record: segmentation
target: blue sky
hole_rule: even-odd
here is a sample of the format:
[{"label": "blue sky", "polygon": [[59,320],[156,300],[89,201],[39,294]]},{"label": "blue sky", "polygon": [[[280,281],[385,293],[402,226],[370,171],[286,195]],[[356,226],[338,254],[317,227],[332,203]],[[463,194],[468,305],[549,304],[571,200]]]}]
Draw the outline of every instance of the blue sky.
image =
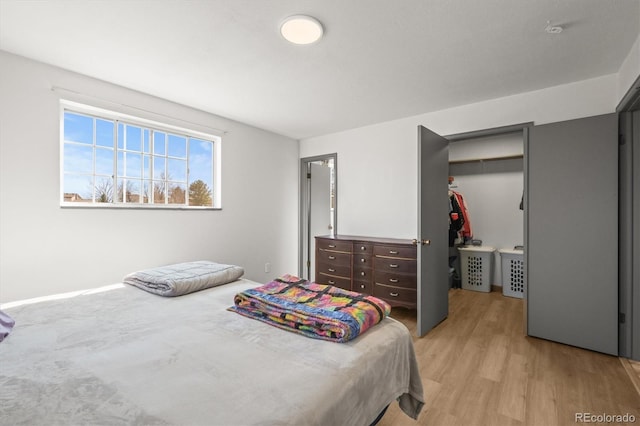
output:
[{"label": "blue sky", "polygon": [[[117,160],[118,164],[117,171],[118,177],[133,180],[136,187],[140,187],[143,180],[148,182],[153,173],[154,181],[160,177],[169,176],[170,180],[187,187],[187,168],[189,172],[189,184],[198,179],[203,180],[212,190],[213,186],[213,142],[159,131],[154,133],[148,128],[117,122],[118,141]],[[91,198],[92,178],[94,157],[96,180],[108,179],[113,175],[114,159],[114,133],[116,126],[114,122],[65,111],[64,122],[64,193],[79,193],[84,198]]]}]

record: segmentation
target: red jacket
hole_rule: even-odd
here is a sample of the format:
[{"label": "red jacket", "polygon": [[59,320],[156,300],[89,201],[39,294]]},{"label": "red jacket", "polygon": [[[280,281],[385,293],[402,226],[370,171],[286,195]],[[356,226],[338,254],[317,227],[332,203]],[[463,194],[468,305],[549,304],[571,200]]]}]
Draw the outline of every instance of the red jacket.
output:
[{"label": "red jacket", "polygon": [[464,222],[463,226],[460,232],[462,236],[465,241],[473,238],[473,236],[471,224],[468,209],[463,197],[461,194],[455,191],[451,191],[455,198],[462,211]]}]

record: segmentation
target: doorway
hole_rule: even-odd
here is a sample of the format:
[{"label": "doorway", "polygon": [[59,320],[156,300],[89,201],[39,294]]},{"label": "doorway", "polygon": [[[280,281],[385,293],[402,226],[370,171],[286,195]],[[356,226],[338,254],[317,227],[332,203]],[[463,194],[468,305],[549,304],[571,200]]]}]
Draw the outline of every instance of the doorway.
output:
[{"label": "doorway", "polygon": [[[457,248],[462,245],[479,244],[478,253],[488,253],[481,256],[490,259],[488,282],[484,283],[485,287],[501,287],[505,281],[502,276],[501,253],[512,250],[521,250],[524,245],[524,210],[523,205],[524,183],[524,135],[521,128],[513,132],[508,132],[455,140],[450,144],[449,169],[449,185],[450,193],[460,197],[468,208],[468,222],[456,239],[450,240],[450,257],[454,271],[454,286],[459,287],[461,274],[460,257]],[[509,293],[510,296],[522,298],[524,292],[520,291],[516,294]],[[474,248],[467,253],[473,253]]]},{"label": "doorway", "polygon": [[[418,303],[417,335],[422,336],[447,317],[449,286],[448,271],[449,214],[447,199],[447,179],[451,174],[450,148],[456,151],[451,142],[489,137],[498,140],[481,143],[477,142],[473,145],[476,149],[480,147],[484,160],[495,161],[497,157],[509,163],[492,171],[519,175],[509,186],[517,186],[516,201],[522,201],[524,184],[523,167],[524,145],[527,140],[529,123],[519,124],[443,137],[422,126],[418,126],[418,237],[417,275],[418,285],[417,289]],[[476,160],[480,154],[476,152],[458,159],[460,173],[468,168],[468,162],[487,168]],[[505,145],[513,150],[513,137],[509,136],[504,140],[503,135],[516,134],[516,152],[505,153]],[[523,238],[524,224],[520,213],[517,236],[512,239]],[[500,154],[487,154],[488,147],[498,150]],[[481,182],[481,186],[494,183]],[[467,170],[467,174],[472,174],[473,170]],[[432,200],[443,200],[439,204]],[[516,209],[519,203],[513,202]]]},{"label": "doorway", "polygon": [[[532,122],[525,122],[511,125],[456,134],[446,136],[451,143],[449,162],[449,173],[454,179],[449,188],[464,194],[472,225],[472,240],[482,241],[481,245],[490,246],[496,249],[491,256],[492,272],[488,283],[490,287],[499,283],[504,285],[501,249],[513,249],[522,247],[522,255],[517,252],[518,260],[515,265],[522,265],[522,270],[515,272],[523,272],[526,261],[526,234],[527,212],[526,199],[527,175],[525,154]],[[460,258],[457,248],[452,247],[449,253],[454,275],[456,287],[460,284],[457,280],[462,278]],[[521,276],[522,282],[515,286],[508,284],[508,294],[514,297],[521,297],[526,300],[527,289],[526,274]],[[523,333],[527,334],[526,302],[524,308]],[[514,286],[518,291],[514,293]]]},{"label": "doorway", "polygon": [[300,220],[299,257],[299,276],[310,281],[315,281],[315,236],[335,235],[337,231],[337,153],[322,155],[300,159]]}]

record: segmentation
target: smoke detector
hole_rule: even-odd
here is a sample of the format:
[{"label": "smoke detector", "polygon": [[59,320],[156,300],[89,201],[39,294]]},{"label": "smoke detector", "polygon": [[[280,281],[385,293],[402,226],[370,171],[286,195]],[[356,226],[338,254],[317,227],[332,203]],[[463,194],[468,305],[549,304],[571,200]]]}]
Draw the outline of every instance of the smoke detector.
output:
[{"label": "smoke detector", "polygon": [[550,21],[547,21],[547,25],[545,28],[545,32],[547,32],[549,34],[558,34],[562,32],[563,31],[563,27],[559,25],[551,25]]}]

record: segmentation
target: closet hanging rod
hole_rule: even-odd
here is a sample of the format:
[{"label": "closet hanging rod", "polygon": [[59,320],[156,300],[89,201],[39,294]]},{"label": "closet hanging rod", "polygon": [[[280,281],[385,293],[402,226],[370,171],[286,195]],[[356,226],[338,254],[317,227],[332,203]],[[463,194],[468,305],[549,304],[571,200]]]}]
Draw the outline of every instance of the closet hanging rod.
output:
[{"label": "closet hanging rod", "polygon": [[[224,135],[229,134],[228,130],[221,129],[182,119],[142,108],[129,105],[107,99],[92,95],[83,93],[73,90],[58,86],[52,86],[51,91],[59,93],[67,93],[108,103],[117,106],[152,114],[156,116],[166,118],[175,121],[208,129]],[[185,105],[179,104],[179,105],[191,108]]]},{"label": "closet hanging rod", "polygon": [[495,157],[479,158],[471,159],[457,160],[453,160],[449,161],[449,164],[458,164],[478,162],[483,163],[481,162],[489,161],[506,160],[515,159],[519,159],[523,158],[523,154],[516,154],[518,155],[505,156]]}]

